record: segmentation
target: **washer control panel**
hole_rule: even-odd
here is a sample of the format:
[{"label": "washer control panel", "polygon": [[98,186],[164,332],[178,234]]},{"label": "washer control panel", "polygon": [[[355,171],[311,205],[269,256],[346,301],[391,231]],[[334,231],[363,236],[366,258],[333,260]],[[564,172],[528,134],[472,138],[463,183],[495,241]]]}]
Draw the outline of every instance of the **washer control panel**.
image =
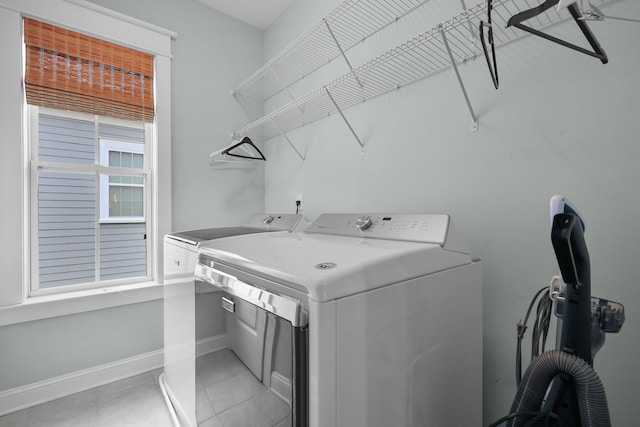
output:
[{"label": "washer control panel", "polygon": [[449,216],[441,214],[323,214],[307,228],[305,232],[346,236],[432,243],[443,245],[446,240],[450,222]]},{"label": "washer control panel", "polygon": [[270,230],[294,231],[301,221],[303,216],[296,214],[253,214],[242,226]]}]

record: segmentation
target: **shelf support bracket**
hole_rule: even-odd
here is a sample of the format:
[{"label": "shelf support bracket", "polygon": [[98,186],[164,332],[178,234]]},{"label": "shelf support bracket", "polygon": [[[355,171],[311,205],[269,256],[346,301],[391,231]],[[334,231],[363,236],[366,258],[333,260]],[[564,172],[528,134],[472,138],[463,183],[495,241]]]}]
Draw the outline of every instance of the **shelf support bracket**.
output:
[{"label": "shelf support bracket", "polygon": [[339,113],[351,132],[360,146],[361,148],[361,153],[364,154],[364,146],[360,139],[345,116],[333,97],[328,88],[325,86],[324,88],[327,94]]},{"label": "shelf support bracket", "polygon": [[472,106],[470,102],[469,97],[461,77],[450,47],[444,30],[441,26],[440,30],[444,45],[446,49],[450,59],[452,67],[454,71],[460,86],[468,108],[472,119],[472,131],[478,131],[478,120],[475,114]]},{"label": "shelf support bracket", "polygon": [[[354,70],[352,66],[340,44],[332,30],[327,20],[323,19],[324,22],[326,26],[336,45],[345,61],[352,73],[353,73]],[[353,74],[357,82],[361,89],[363,88],[363,85],[357,75]]]},{"label": "shelf support bracket", "polygon": [[[470,33],[471,38],[470,41],[472,46],[476,46],[477,38],[475,33],[473,24],[470,19],[467,19],[468,28]],[[461,0],[461,3],[463,11],[464,12],[466,13],[468,9],[466,5],[465,0]]]},{"label": "shelf support bracket", "polygon": [[305,161],[305,157],[301,154],[292,142],[276,123],[271,117],[270,121],[276,129],[280,134],[285,139],[300,158],[303,161]]},{"label": "shelf support bracket", "polygon": [[[292,101],[296,99],[295,98],[289,89],[281,80],[271,65],[269,65],[269,69],[272,73],[274,77],[283,90],[285,90],[291,99]],[[302,112],[304,112],[304,111],[303,107],[299,106],[298,105],[298,109]]]}]

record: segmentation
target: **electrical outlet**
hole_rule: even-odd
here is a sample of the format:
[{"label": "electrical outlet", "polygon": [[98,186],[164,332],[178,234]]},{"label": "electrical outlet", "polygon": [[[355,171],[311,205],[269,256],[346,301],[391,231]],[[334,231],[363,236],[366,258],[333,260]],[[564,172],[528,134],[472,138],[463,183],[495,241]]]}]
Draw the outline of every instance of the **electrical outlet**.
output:
[{"label": "electrical outlet", "polygon": [[303,195],[302,193],[298,193],[295,198],[296,204],[296,208],[297,212],[299,212],[303,210]]}]

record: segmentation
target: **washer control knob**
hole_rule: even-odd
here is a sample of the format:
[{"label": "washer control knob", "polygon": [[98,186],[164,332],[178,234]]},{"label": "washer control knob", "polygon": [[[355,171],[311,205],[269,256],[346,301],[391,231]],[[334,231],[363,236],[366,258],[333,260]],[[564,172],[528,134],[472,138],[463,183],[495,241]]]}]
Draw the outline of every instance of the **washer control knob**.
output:
[{"label": "washer control knob", "polygon": [[269,225],[270,224],[274,221],[274,217],[270,215],[268,215],[264,218],[263,223]]},{"label": "washer control knob", "polygon": [[373,220],[372,222],[371,216],[361,216],[356,219],[356,228],[362,231],[369,229],[373,224]]}]

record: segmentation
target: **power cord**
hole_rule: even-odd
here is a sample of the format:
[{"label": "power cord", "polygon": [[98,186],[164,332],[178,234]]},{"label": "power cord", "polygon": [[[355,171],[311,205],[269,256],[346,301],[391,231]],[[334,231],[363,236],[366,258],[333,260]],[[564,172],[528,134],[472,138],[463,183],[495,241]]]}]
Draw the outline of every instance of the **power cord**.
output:
[{"label": "power cord", "polygon": [[297,200],[295,201],[296,205],[296,214],[299,214],[299,210],[301,202],[300,200]]},{"label": "power cord", "polygon": [[542,352],[544,352],[549,327],[552,308],[552,302],[547,291],[551,285],[542,288],[536,293],[530,303],[523,322],[521,321],[517,323],[517,337],[516,360],[516,381],[519,386],[522,376],[522,343],[527,327],[528,319],[535,303],[539,298],[536,314],[536,319],[534,323],[532,334],[531,361]]},{"label": "power cord", "polygon": [[[564,427],[565,423],[555,413],[548,411],[539,411],[535,412],[523,411],[522,412],[512,413],[500,419],[489,425],[489,427],[498,427],[507,421],[514,420],[521,417],[528,417],[524,426],[538,426],[542,425],[547,426],[551,426],[551,420],[555,421],[555,426]],[[540,423],[544,421],[544,425]]]},{"label": "power cord", "polygon": [[552,309],[552,301],[548,294],[543,294],[542,298],[540,298],[538,303],[535,321],[532,333],[531,360],[543,352],[544,352],[550,324],[550,320]]}]

